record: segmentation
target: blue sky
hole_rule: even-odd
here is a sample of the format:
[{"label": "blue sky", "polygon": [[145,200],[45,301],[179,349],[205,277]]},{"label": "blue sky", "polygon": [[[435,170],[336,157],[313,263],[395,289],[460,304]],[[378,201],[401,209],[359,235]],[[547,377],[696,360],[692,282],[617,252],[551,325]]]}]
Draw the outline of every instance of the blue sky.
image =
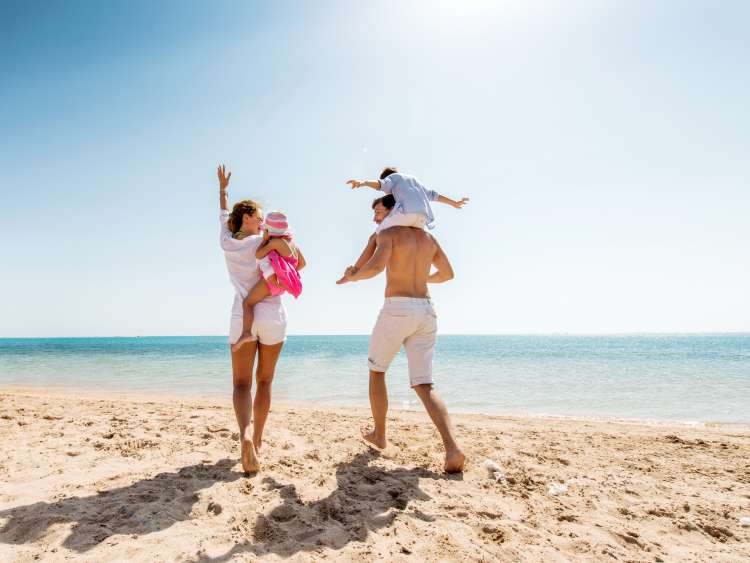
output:
[{"label": "blue sky", "polygon": [[743,2],[611,1],[517,2],[0,2],[0,247],[3,265],[0,286],[0,336],[73,336],[226,333],[232,294],[218,242],[216,164],[224,161],[232,171],[231,200],[252,197],[287,212],[310,264],[302,298],[288,303],[291,334],[369,333],[382,299],[383,278],[338,288],[333,282],[358,254],[372,229],[369,204],[375,192],[347,190],[345,179],[374,177],[383,165],[395,164],[445,195],[473,198],[464,211],[438,206],[436,234],[454,263],[457,279],[433,290],[444,333],[552,333],[750,331],[750,158],[750,74],[749,5]]}]

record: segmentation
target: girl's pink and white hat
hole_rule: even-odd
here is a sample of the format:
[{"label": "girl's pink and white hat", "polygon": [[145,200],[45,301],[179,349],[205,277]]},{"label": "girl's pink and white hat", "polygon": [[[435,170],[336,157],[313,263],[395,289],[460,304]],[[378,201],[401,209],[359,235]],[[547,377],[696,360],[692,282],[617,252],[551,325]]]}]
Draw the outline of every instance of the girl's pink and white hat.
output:
[{"label": "girl's pink and white hat", "polygon": [[278,211],[274,211],[267,214],[265,218],[265,226],[271,236],[291,236],[292,232],[289,226],[287,218],[283,212]]}]

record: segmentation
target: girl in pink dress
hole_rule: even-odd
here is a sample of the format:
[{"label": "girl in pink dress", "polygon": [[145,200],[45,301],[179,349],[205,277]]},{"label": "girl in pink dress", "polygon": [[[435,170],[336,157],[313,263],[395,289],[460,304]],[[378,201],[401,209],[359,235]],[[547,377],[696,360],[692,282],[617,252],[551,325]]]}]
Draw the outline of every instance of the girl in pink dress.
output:
[{"label": "girl in pink dress", "polygon": [[302,288],[301,278],[297,269],[299,260],[305,261],[299,249],[293,241],[292,233],[286,215],[279,211],[268,213],[265,220],[264,242],[256,252],[261,272],[261,278],[256,285],[252,288],[243,301],[243,331],[241,336],[232,346],[232,350],[236,351],[245,343],[252,340],[253,310],[254,306],[268,296],[276,296],[285,293],[290,293],[296,298],[301,294]]}]

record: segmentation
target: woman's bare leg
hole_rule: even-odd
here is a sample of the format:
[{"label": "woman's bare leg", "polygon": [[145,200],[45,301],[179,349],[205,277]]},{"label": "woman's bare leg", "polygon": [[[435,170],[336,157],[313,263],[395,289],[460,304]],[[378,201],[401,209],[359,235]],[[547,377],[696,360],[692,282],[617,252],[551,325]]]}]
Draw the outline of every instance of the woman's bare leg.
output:
[{"label": "woman's bare leg", "polygon": [[258,364],[256,375],[256,382],[257,386],[254,403],[253,440],[256,450],[260,450],[263,432],[270,408],[271,400],[271,388],[277,362],[284,342],[273,345],[259,345]]},{"label": "woman's bare leg", "polygon": [[255,305],[271,294],[264,279],[260,279],[250,291],[243,301],[243,328],[241,336],[232,346],[233,352],[238,350],[249,341],[252,341],[252,327],[254,318],[254,314],[253,310]]},{"label": "woman's bare leg", "polygon": [[231,353],[233,377],[233,403],[239,430],[241,449],[241,458],[243,470],[247,472],[256,472],[259,467],[257,456],[250,434],[250,420],[252,412],[251,392],[253,367],[257,349],[257,342],[251,342],[240,349]]}]

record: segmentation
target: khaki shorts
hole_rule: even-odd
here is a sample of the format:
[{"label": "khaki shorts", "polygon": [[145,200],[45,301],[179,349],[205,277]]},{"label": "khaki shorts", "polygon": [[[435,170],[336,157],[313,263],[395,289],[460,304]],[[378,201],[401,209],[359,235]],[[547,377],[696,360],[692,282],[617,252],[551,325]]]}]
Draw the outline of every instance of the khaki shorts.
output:
[{"label": "khaki shorts", "polygon": [[437,327],[437,317],[431,300],[427,298],[392,297],[386,299],[372,333],[368,356],[368,366],[370,370],[385,373],[403,344],[406,351],[411,386],[433,383],[432,373]]}]

